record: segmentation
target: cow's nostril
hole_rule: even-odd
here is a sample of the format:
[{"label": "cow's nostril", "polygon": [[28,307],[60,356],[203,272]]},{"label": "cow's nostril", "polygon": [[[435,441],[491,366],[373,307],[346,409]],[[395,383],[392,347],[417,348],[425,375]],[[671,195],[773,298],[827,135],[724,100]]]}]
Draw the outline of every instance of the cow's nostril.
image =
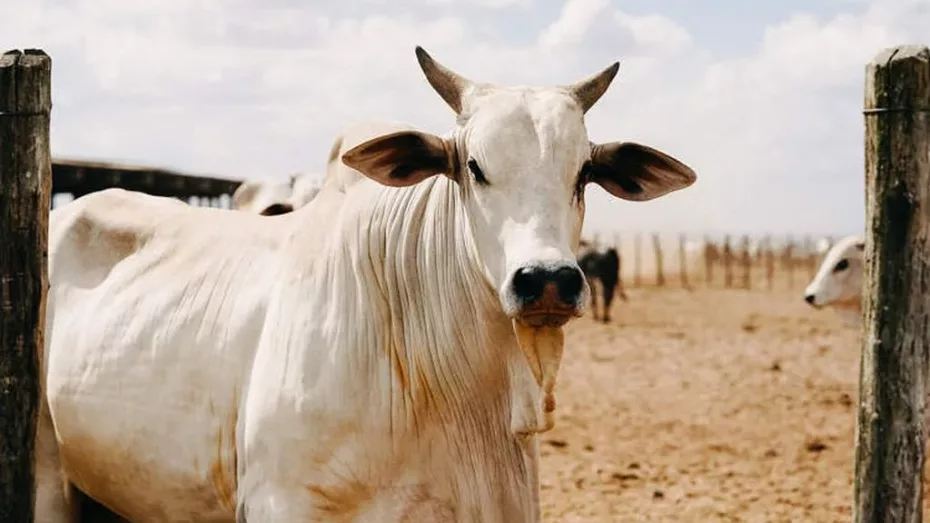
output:
[{"label": "cow's nostril", "polygon": [[513,277],[513,285],[514,291],[519,298],[525,302],[533,302],[541,297],[544,284],[543,279],[540,278],[539,271],[531,268],[518,268]]},{"label": "cow's nostril", "polygon": [[580,270],[569,266],[563,266],[556,270],[553,274],[552,280],[557,286],[560,298],[563,302],[572,303],[577,300],[581,292],[583,284],[583,276]]}]

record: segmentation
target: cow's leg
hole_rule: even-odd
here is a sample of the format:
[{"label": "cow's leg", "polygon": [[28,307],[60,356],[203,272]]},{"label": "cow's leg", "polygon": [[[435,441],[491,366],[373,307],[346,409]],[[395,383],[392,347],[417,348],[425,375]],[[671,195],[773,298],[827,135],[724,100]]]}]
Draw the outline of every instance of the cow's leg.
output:
[{"label": "cow's leg", "polygon": [[610,310],[616,284],[615,282],[604,281],[603,283],[604,307],[603,322],[607,324],[610,320]]},{"label": "cow's leg", "polygon": [[616,288],[620,298],[624,301],[628,301],[623,284],[622,278],[618,276],[616,283]]},{"label": "cow's leg", "polygon": [[34,513],[36,523],[79,523],[79,500],[72,495],[72,489],[62,474],[58,444],[47,402],[43,396],[37,421],[35,445],[35,467],[36,485]]},{"label": "cow's leg", "polygon": [[597,300],[596,298],[597,294],[597,290],[594,279],[586,276],[587,281],[590,291],[590,305],[595,322],[598,318],[597,309]]}]

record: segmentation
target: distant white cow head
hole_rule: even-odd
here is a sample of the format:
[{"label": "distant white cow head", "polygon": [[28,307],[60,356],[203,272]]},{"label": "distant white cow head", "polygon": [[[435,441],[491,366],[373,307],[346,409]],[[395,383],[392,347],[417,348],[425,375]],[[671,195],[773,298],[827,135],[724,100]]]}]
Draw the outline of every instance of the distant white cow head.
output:
[{"label": "distant white cow head", "polygon": [[231,209],[239,210],[267,216],[289,213],[295,209],[291,200],[293,179],[289,178],[284,180],[247,180],[240,184],[232,195]]},{"label": "distant white cow head", "polygon": [[805,290],[805,301],[816,308],[827,307],[833,307],[858,313],[861,305],[862,282],[864,266],[864,239],[859,236],[849,236],[840,240],[828,250],[817,273]]},{"label": "distant white cow head", "polygon": [[321,189],[321,182],[319,176],[306,174],[295,174],[290,176],[292,190],[291,193],[290,202],[294,209],[302,207],[314,199]]},{"label": "distant white cow head", "polygon": [[590,143],[583,116],[605,92],[618,71],[619,62],[573,85],[546,87],[506,87],[470,81],[433,60],[420,46],[415,52],[426,79],[457,115],[457,126],[448,138],[418,131],[395,132],[376,137],[345,152],[341,161],[372,179],[388,186],[410,186],[439,173],[457,182],[483,271],[498,293],[503,310],[509,316],[531,326],[559,326],[581,312],[590,291],[575,260],[584,214],[584,189],[589,182],[597,183],[615,197],[632,201],[647,201],[689,186],[697,179],[692,169],[661,151],[632,142]]}]

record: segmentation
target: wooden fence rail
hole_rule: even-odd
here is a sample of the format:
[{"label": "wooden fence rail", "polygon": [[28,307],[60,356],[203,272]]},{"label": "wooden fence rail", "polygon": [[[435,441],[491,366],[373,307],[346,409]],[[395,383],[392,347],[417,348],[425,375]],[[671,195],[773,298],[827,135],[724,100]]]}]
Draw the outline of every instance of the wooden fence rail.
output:
[{"label": "wooden fence rail", "polygon": [[224,196],[231,196],[240,184],[241,180],[216,177],[185,174],[165,169],[106,162],[87,161],[57,158],[52,161],[52,194],[71,194],[76,198],[89,193],[115,187],[143,192],[159,196],[177,197],[189,202],[192,198],[197,205],[221,207],[220,199]]},{"label": "wooden fence rail", "polygon": [[0,58],[0,521],[31,523],[34,519],[35,481],[35,439],[40,396],[39,355],[43,349],[45,298],[48,285],[47,266],[47,233],[51,188],[51,165],[49,144],[51,100],[51,59],[43,52],[38,50],[9,51]]}]

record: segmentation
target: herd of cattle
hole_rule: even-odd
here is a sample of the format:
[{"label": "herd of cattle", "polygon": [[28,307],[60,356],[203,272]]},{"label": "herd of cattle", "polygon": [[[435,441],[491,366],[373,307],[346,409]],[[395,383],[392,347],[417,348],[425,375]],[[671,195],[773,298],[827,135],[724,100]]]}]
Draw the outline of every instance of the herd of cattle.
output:
[{"label": "herd of cattle", "polygon": [[[127,521],[295,522],[540,521],[539,451],[536,435],[551,428],[556,405],[553,389],[563,350],[563,326],[593,304],[596,318],[607,322],[615,290],[624,301],[619,252],[580,241],[585,184],[595,183],[620,200],[647,201],[690,186],[697,178],[691,168],[660,150],[632,142],[590,143],[583,117],[609,87],[618,70],[618,63],[572,85],[514,88],[474,82],[441,65],[418,46],[416,56],[427,81],[455,113],[457,125],[447,137],[396,124],[367,122],[346,128],[334,142],[321,184],[308,177],[243,184],[232,199],[235,212],[191,206],[179,201],[115,188],[89,194],[51,211],[49,235],[49,278],[41,408],[36,442],[37,522]],[[858,243],[838,243],[808,290],[812,306],[850,302],[859,272]],[[591,291],[601,288],[601,314]]]}]

